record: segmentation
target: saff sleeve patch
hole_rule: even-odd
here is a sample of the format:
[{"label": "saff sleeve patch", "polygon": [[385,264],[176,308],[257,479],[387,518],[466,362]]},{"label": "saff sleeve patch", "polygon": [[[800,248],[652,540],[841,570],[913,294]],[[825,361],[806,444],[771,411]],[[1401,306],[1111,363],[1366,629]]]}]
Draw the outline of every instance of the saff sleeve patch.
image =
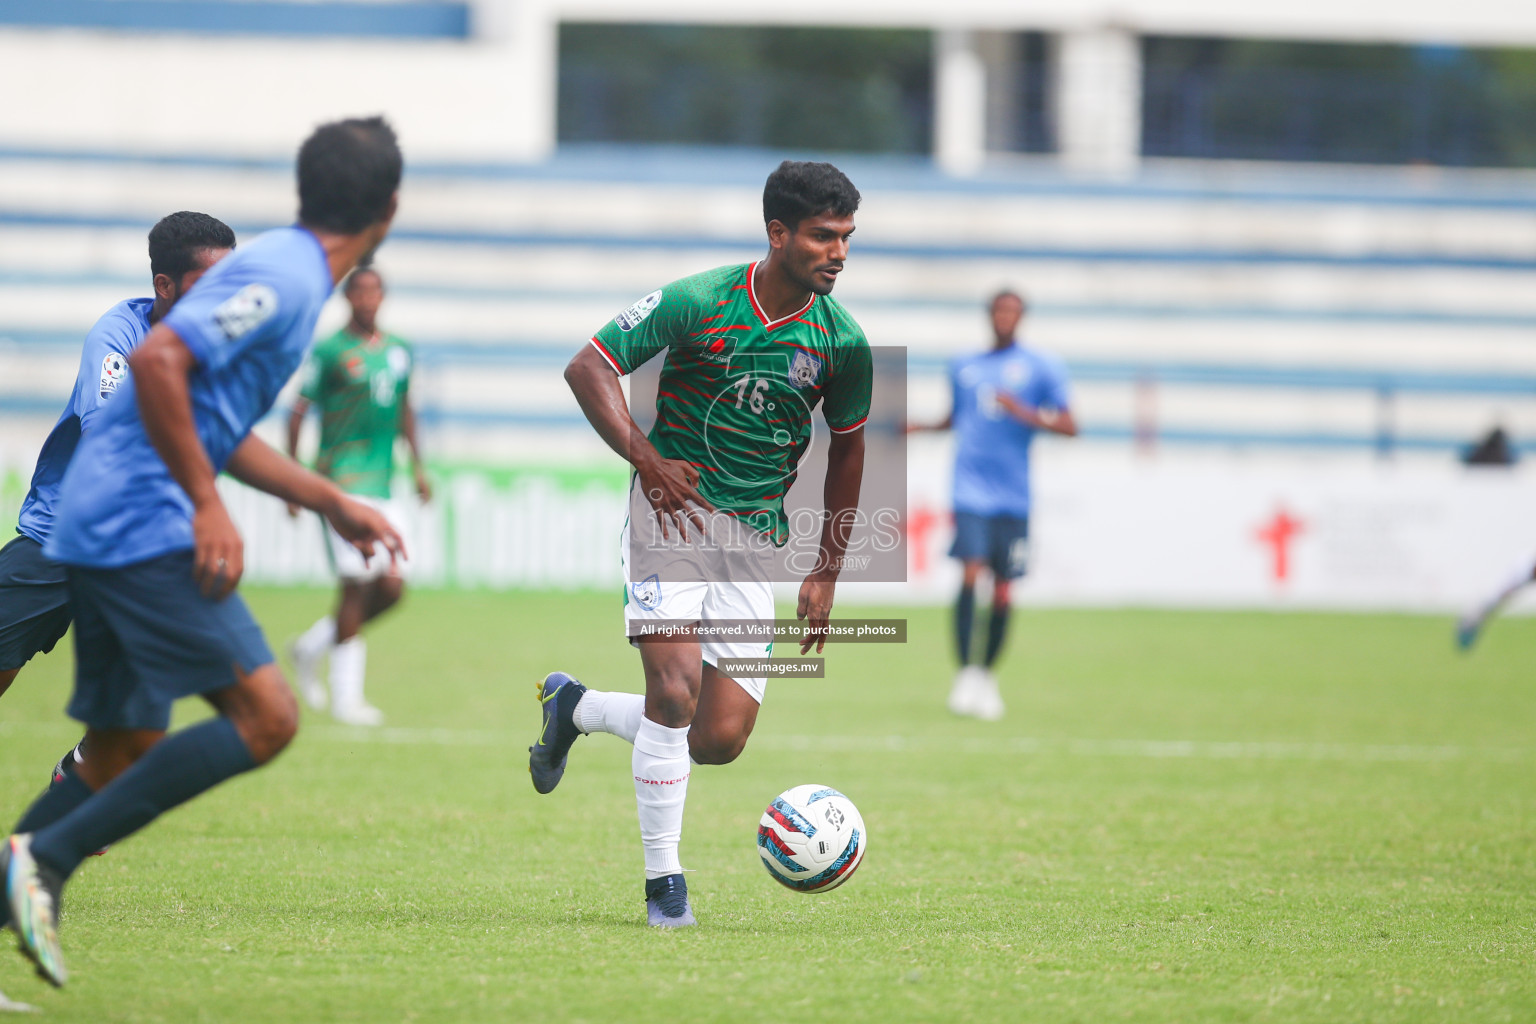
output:
[{"label": "saff sleeve patch", "polygon": [[615,317],[615,324],[624,332],[630,331],[650,315],[660,304],[663,294],[662,290],[657,290],[647,295],[627,308]]},{"label": "saff sleeve patch", "polygon": [[213,310],[213,318],[228,341],[238,340],[271,318],[278,310],[279,301],[276,291],[265,283],[255,282],[245,286]]},{"label": "saff sleeve patch", "polygon": [[129,370],[127,358],[123,354],[115,352],[109,352],[105,357],[102,364],[99,385],[99,392],[101,399],[106,400],[116,391],[127,378]]}]

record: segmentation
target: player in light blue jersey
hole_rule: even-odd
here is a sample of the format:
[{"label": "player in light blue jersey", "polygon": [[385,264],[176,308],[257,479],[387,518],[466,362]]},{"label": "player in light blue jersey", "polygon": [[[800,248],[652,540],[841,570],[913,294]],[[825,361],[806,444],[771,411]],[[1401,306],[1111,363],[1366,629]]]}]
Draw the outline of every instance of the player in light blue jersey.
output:
[{"label": "player in light blue jersey", "polygon": [[[1023,344],[1015,337],[1027,306],[1018,293],[1003,290],[989,304],[995,342],[990,352],[956,359],[951,366],[952,412],[943,422],[924,429],[953,429],[956,439],[952,500],[956,534],[951,556],[963,562],[963,582],[957,599],[954,626],[960,667],[948,703],[954,713],[994,720],[1002,716],[1004,708],[992,669],[1006,639],[1011,602],[1010,583],[1027,573],[1031,506],[1030,448],[1038,431],[1075,437],[1078,428],[1070,410],[1068,379],[1064,365],[1056,357]],[[979,665],[973,662],[973,639],[977,585],[984,570],[993,578],[992,604],[984,655]]]},{"label": "player in light blue jersey", "polygon": [[[43,547],[52,533],[63,475],[83,434],[89,430],[128,376],[128,357],[149,331],[201,277],[205,271],[235,247],[235,235],[227,225],[206,214],[183,211],[167,215],[152,228],[147,239],[154,295],[121,301],[100,318],[85,338],[74,386],[65,409],[40,450],[28,493],[20,509],[16,538],[0,550],[0,694],[5,693],[22,668],[34,655],[51,651],[71,621],[64,567],[43,557]],[[78,747],[60,760],[54,772],[72,771],[80,753]]]},{"label": "player in light blue jersey", "polygon": [[[36,654],[50,652],[68,629],[71,620],[65,567],[43,557],[43,546],[51,533],[64,472],[80,440],[127,377],[129,355],[206,270],[235,247],[235,236],[228,226],[206,214],[181,211],[161,219],[149,232],[148,243],[153,295],[121,301],[100,318],[85,338],[75,382],[68,403],[39,453],[28,493],[20,510],[16,537],[0,551],[0,696],[5,693],[24,665]],[[83,753],[83,740],[59,758],[50,777],[55,786],[75,771]],[[0,903],[0,923],[9,916]],[[0,993],[0,1009],[8,1005]]]},{"label": "player in light blue jersey", "polygon": [[[333,483],[299,466],[251,433],[303,359],[320,312],[332,289],[383,241],[395,213],[402,163],[393,132],[381,118],[324,124],[304,144],[298,153],[299,224],[266,233],[214,267],[129,356],[131,376],[88,434],[66,472],[46,556],[66,564],[75,620],[76,680],[69,712],[87,726],[85,754],[76,771],[33,803],[0,851],[0,865],[12,926],[42,977],[59,986],[67,978],[56,930],[61,889],[83,858],[232,776],[264,764],[284,748],[297,731],[297,706],[257,624],[235,590],[243,572],[243,542],[214,485],[221,469],[257,489],[318,512],[366,555],[399,555],[401,540],[382,514],[345,496]],[[167,736],[173,701],[193,694],[204,697],[218,713],[213,718]]]}]

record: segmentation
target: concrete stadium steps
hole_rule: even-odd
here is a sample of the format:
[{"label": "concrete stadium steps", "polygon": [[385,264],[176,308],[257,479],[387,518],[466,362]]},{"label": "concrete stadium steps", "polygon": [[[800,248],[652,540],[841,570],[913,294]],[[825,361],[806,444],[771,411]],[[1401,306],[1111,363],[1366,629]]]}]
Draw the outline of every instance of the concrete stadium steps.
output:
[{"label": "concrete stadium steps", "polygon": [[[1026,246],[1103,250],[1251,252],[1308,257],[1438,256],[1446,258],[1536,260],[1536,190],[1529,185],[1497,192],[1467,188],[1322,194],[1315,191],[1123,188],[1080,189],[1062,181],[1023,179],[1011,188],[940,190],[907,182],[865,189],[859,237],[875,245],[922,245],[967,248]],[[760,179],[770,160],[741,184],[623,180],[624,166],[613,167],[606,179],[566,177],[558,160],[544,168],[503,174],[413,166],[405,187],[400,226],[476,232],[494,230],[548,233],[733,240],[759,238]],[[193,201],[218,209],[229,223],[246,226],[285,222],[292,213],[291,171],[285,160],[258,165],[224,161],[54,160],[0,154],[5,208],[148,218]]]},{"label": "concrete stadium steps", "polygon": [[[1295,368],[1536,377],[1536,186],[1510,178],[1498,189],[1371,189],[1085,186],[1028,178],[941,187],[933,179],[871,172],[848,272],[837,291],[877,344],[906,345],[914,356],[909,402],[917,419],[943,413],[942,359],[988,343],[982,299],[1001,284],[1022,286],[1035,304],[1027,333],[1086,371],[1076,388],[1085,420],[1107,439],[1131,438],[1150,407],[1169,436],[1210,443],[1367,444],[1384,421],[1409,438],[1469,438],[1499,417],[1518,434],[1536,438],[1536,389],[1412,388],[1384,404],[1375,387],[1263,374]],[[590,451],[559,373],[560,363],[619,308],[663,282],[705,267],[755,258],[763,249],[758,211],[760,174],[678,165],[633,176],[557,160],[544,169],[417,169],[408,177],[400,223],[379,259],[392,284],[388,324],[417,343],[422,356],[421,399],[439,451],[489,457],[554,446],[567,454]],[[284,160],[243,166],[220,160],[46,159],[0,153],[0,405],[12,421],[49,423],[75,372],[79,338],[101,312],[124,296],[148,292],[144,232],[157,216],[177,208],[206,209],[248,233],[291,218],[291,173]],[[1232,381],[1163,380],[1165,367],[1186,362],[1253,371]],[[337,299],[322,326],[338,325],[344,315]]]}]

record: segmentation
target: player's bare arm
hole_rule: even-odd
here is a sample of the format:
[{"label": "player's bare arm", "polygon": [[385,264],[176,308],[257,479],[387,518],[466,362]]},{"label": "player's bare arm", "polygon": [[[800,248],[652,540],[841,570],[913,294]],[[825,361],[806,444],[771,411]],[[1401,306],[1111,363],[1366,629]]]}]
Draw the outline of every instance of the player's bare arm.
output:
[{"label": "player's bare arm", "polygon": [[846,433],[833,433],[829,446],[824,492],[825,512],[817,568],[804,579],[799,592],[797,619],[807,622],[808,630],[801,643],[801,654],[806,654],[814,643],[818,654],[823,650],[836,585],[859,504],[865,449],[863,428]]},{"label": "player's bare arm", "polygon": [[997,394],[997,401],[1012,417],[1027,426],[1068,437],[1075,437],[1078,433],[1078,427],[1069,409],[1051,410],[1038,409],[1027,406],[1008,393],[1000,391]]},{"label": "player's bare arm", "polygon": [[403,540],[382,513],[349,497],[330,480],[305,468],[294,460],[280,453],[252,433],[236,449],[226,464],[226,471],[241,482],[295,505],[320,513],[368,559],[374,554],[376,544],[383,543],[392,562],[405,554]]},{"label": "player's bare arm", "polygon": [[[287,424],[286,441],[286,449],[288,457],[296,461],[299,442],[301,436],[303,423],[311,404],[308,399],[297,397],[290,412]],[[287,509],[290,517],[297,517],[301,509],[297,503],[287,502]]]},{"label": "player's bare arm", "polygon": [[417,420],[408,391],[401,399],[400,416],[400,432],[404,439],[412,458],[414,481],[418,496],[422,502],[430,502],[432,497],[432,488],[421,453],[418,437]]},{"label": "player's bare arm", "polygon": [[215,470],[198,436],[192,408],[188,378],[197,365],[194,356],[176,332],[162,323],[153,327],[141,346],[128,359],[136,382],[137,402],[145,431],[172,476],[193,503],[194,577],[208,596],[220,599],[234,589],[243,573],[243,541],[217,491]]},{"label": "player's bare arm", "polygon": [[668,536],[668,520],[674,521],[685,540],[690,519],[702,530],[703,516],[697,509],[715,512],[714,506],[698,492],[699,470],[686,461],[662,458],[630,414],[618,376],[598,352],[590,345],[583,348],[568,364],[564,375],[584,414],[605,443],[635,468],[644,494],[656,513],[664,536]]}]

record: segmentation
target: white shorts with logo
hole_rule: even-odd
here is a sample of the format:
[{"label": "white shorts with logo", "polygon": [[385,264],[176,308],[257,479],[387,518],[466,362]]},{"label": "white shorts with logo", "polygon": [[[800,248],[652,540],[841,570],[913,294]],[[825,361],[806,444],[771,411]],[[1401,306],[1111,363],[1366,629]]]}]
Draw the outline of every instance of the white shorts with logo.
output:
[{"label": "white shorts with logo", "polygon": [[[682,622],[736,620],[771,623],[775,610],[772,585],[766,578],[732,582],[709,574],[679,582],[670,581],[655,573],[636,578],[641,573],[632,566],[631,523],[641,516],[653,515],[648,504],[638,497],[638,488],[632,488],[631,510],[620,536],[620,552],[626,586],[624,609],[626,635],[632,640],[643,632],[643,623],[662,621]],[[772,649],[772,640],[735,642],[712,639],[701,642],[702,660],[713,667],[723,658],[768,658]],[[731,677],[760,705],[765,695],[766,677]]]},{"label": "white shorts with logo", "polygon": [[[349,542],[343,539],[328,522],[322,519],[333,568],[342,581],[357,583],[372,581],[388,575],[404,579],[408,569],[408,560],[403,558],[393,564],[383,545],[376,545],[376,553],[365,563],[363,555]],[[396,500],[359,495],[347,495],[352,499],[380,511],[406,542],[407,552],[411,546],[403,506]]]}]

